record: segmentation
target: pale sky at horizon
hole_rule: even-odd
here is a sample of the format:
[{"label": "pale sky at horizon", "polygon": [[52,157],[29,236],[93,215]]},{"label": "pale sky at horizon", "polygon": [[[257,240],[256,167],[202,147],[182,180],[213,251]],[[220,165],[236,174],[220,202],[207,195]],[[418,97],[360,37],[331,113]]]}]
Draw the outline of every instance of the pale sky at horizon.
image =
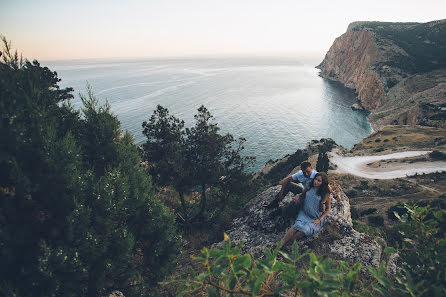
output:
[{"label": "pale sky at horizon", "polygon": [[348,0],[334,1],[302,1],[238,0],[215,1],[211,0],[172,0],[156,1],[130,0],[126,1],[84,0],[73,1],[55,0],[0,0],[0,33],[12,42],[13,46],[28,59],[49,60],[61,59],[159,57],[249,55],[261,56],[284,55],[288,56],[311,55],[323,57],[335,39],[346,31],[348,24],[355,21],[426,22],[446,18],[446,1],[434,0],[419,1],[409,0],[378,0],[365,2]]}]

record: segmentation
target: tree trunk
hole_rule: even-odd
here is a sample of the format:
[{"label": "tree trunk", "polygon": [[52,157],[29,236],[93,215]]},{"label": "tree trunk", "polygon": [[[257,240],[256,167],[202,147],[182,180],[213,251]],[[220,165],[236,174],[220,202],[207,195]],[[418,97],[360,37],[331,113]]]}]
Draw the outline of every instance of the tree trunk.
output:
[{"label": "tree trunk", "polygon": [[185,222],[187,224],[189,224],[189,221],[187,211],[186,205],[184,197],[184,193],[181,191],[179,191],[179,194],[182,208]]},{"label": "tree trunk", "polygon": [[202,184],[202,190],[201,197],[202,195],[201,202],[201,206],[199,214],[199,217],[203,217],[202,216],[206,207],[206,189],[205,184]]},{"label": "tree trunk", "polygon": [[201,197],[200,206],[200,210],[198,214],[194,217],[192,221],[199,221],[203,218],[203,214],[206,207],[206,191],[205,184],[202,184]]},{"label": "tree trunk", "polygon": [[202,184],[201,198],[200,205],[200,209],[198,213],[191,219],[190,220],[191,224],[193,222],[200,222],[198,221],[202,220],[204,211],[206,207],[206,191],[205,184]]}]

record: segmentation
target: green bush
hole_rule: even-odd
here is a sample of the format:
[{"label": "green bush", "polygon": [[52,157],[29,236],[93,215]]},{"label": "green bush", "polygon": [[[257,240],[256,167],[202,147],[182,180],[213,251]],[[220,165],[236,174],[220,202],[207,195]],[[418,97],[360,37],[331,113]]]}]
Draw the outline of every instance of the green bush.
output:
[{"label": "green bush", "polygon": [[360,180],[360,184],[354,187],[355,189],[360,190],[365,190],[369,189],[369,186],[368,181],[363,181],[365,180],[361,181]]},{"label": "green bush", "polygon": [[289,158],[284,162],[282,162],[273,167],[268,173],[262,176],[263,180],[266,185],[276,184],[280,182],[283,177],[288,175],[296,166],[300,164],[304,161],[308,159],[308,152],[298,149],[296,152],[289,156]]},{"label": "green bush", "polygon": [[2,142],[0,149],[0,296],[103,296],[115,289],[121,290],[127,296],[137,296],[148,295],[171,267],[171,262],[178,252],[179,238],[177,234],[173,217],[154,195],[150,179],[140,166],[141,159],[130,135],[122,132],[117,117],[111,114],[109,105],[100,106],[92,94],[83,98],[84,106],[81,113],[75,110],[67,101],[73,97],[70,88],[60,89],[57,74],[36,62],[20,62],[5,48],[4,53],[5,63],[0,63],[0,108],[3,112],[0,127]]},{"label": "green bush", "polygon": [[368,209],[361,211],[360,215],[362,216],[372,214],[378,211],[377,210],[376,208],[368,208]]},{"label": "green bush", "polygon": [[327,153],[326,148],[322,146],[320,146],[319,149],[318,157],[316,166],[316,170],[319,172],[328,172],[329,166],[329,159]]},{"label": "green bush", "polygon": [[[386,264],[383,260],[377,268],[370,266],[366,267],[373,279],[366,287],[359,278],[359,273],[361,266],[358,262],[352,266],[343,261],[335,261],[327,257],[320,257],[308,251],[299,254],[298,245],[294,242],[290,254],[279,252],[279,244],[274,250],[265,249],[264,256],[259,259],[252,259],[249,254],[241,254],[242,243],[234,248],[226,235],[221,249],[211,249],[203,248],[199,257],[193,258],[201,265],[200,272],[193,270],[184,278],[171,281],[168,283],[180,283],[178,290],[178,296],[195,293],[206,290],[209,296],[320,296],[444,296],[446,292],[444,279],[445,275],[446,246],[442,231],[439,227],[445,222],[445,214],[437,208],[406,207],[411,216],[409,221],[407,216],[401,218],[401,234],[403,244],[397,249],[389,247],[385,249],[385,253],[394,253],[398,250],[403,262],[401,273],[394,274],[390,280],[386,272]],[[355,229],[360,225],[353,221]],[[428,219],[430,213],[434,219]],[[283,260],[277,258],[280,253]]]},{"label": "green bush", "polygon": [[359,212],[355,207],[351,207],[350,209],[351,215],[352,220],[355,220],[359,218],[360,217],[360,213]]},{"label": "green bush", "polygon": [[384,222],[384,220],[383,216],[379,215],[373,215],[368,217],[368,222],[373,225],[376,226],[383,226]]},{"label": "green bush", "polygon": [[[188,277],[166,283],[178,282],[182,284],[179,288],[178,297],[187,294],[194,294],[201,290],[206,290],[209,296],[287,296],[291,293],[295,296],[353,296],[358,289],[366,293],[367,289],[363,288],[358,276],[362,265],[358,263],[351,266],[346,261],[334,261],[328,258],[318,256],[308,251],[301,254],[295,241],[290,254],[279,251],[279,245],[273,250],[265,249],[263,258],[255,260],[248,254],[240,254],[241,245],[231,248],[231,241],[227,237],[221,249],[211,249],[203,248],[199,257],[194,258],[203,268],[202,272],[196,272],[192,269]],[[307,262],[307,269],[297,269],[297,263]],[[274,278],[280,278],[281,282],[274,282]],[[280,252],[283,261],[277,258]]]},{"label": "green bush", "polygon": [[400,290],[411,290],[413,296],[445,296],[446,292],[445,282],[446,272],[444,268],[444,264],[446,260],[446,242],[444,237],[446,216],[443,210],[438,207],[424,206],[411,206],[405,205],[407,213],[402,216],[397,215],[402,223],[395,227],[400,237],[398,241],[394,243],[399,247],[398,251],[403,261],[402,272],[396,276],[397,283],[393,288]]},{"label": "green bush", "polygon": [[395,215],[395,211],[399,217],[400,216],[401,216],[407,212],[406,208],[404,207],[402,203],[398,203],[398,204],[391,206],[387,211],[387,215],[390,220],[397,221],[398,219],[399,218]]},{"label": "green bush", "polygon": [[430,153],[429,152],[429,157],[435,160],[446,160],[446,154],[437,150],[435,150]]},{"label": "green bush", "polygon": [[350,198],[354,198],[358,196],[358,192],[357,191],[352,189],[352,190],[346,192],[346,195]]}]

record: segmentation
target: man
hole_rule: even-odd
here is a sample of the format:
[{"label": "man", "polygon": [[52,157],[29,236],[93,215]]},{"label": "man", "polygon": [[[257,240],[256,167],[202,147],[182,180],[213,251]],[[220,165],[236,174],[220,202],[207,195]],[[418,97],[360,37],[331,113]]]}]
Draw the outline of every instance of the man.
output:
[{"label": "man", "polygon": [[262,206],[269,208],[277,208],[281,200],[286,196],[288,192],[291,192],[297,196],[293,200],[293,201],[281,208],[274,211],[269,215],[274,216],[281,214],[288,217],[293,217],[293,218],[297,215],[299,208],[298,209],[300,195],[297,194],[302,193],[305,188],[313,179],[318,172],[312,168],[311,164],[307,161],[301,163],[301,170],[291,176],[286,177],[281,183],[281,189],[273,201],[269,203],[270,204],[266,203]]}]

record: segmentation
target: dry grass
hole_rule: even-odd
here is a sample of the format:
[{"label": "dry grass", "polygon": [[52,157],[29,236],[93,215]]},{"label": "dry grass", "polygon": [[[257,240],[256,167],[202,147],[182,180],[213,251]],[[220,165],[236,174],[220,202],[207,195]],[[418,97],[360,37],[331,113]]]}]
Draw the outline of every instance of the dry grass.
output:
[{"label": "dry grass", "polygon": [[[405,203],[424,200],[444,199],[444,195],[446,192],[446,173],[433,173],[431,174],[421,175],[405,178],[383,180],[379,180],[360,178],[347,174],[330,174],[330,177],[341,185],[344,191],[349,198],[351,206],[355,208],[360,212],[372,208],[378,209],[373,215],[382,215],[384,218],[384,225],[389,226],[394,223],[387,218],[387,211],[390,207],[399,203]],[[360,217],[358,220],[368,225],[368,215]]]},{"label": "dry grass", "polygon": [[384,154],[401,151],[414,150],[446,150],[446,129],[432,127],[418,126],[389,125],[365,138],[359,143],[354,146],[350,152],[353,155]]}]

